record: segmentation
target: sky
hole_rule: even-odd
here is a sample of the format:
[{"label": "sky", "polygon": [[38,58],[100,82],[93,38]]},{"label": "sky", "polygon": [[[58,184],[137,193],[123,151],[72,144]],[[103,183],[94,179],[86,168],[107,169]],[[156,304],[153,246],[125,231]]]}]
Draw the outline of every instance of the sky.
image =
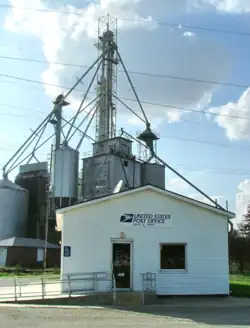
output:
[{"label": "sky", "polygon": [[[31,132],[52,109],[52,100],[60,93],[73,85],[86,69],[97,57],[97,50],[94,45],[97,41],[98,17],[109,14],[117,19],[118,43],[120,53],[153,128],[160,136],[157,148],[159,156],[210,196],[217,199],[223,207],[228,200],[230,210],[236,211],[238,220],[242,217],[250,200],[250,87],[249,67],[250,63],[250,0],[90,0],[86,1],[74,0],[0,0],[0,19],[2,26],[0,33],[0,80],[1,92],[0,111],[1,115],[0,126],[0,164],[2,168],[17,149],[27,138]],[[134,115],[122,106],[117,106],[117,125],[134,135],[145,128]],[[131,88],[119,63],[117,95],[140,115],[140,109],[136,101]],[[185,195],[204,201],[202,196],[167,169],[166,174],[166,188]],[[69,97],[71,105],[64,110],[65,117],[70,118],[75,112],[90,79],[88,76]],[[47,159],[51,144],[48,144],[37,153],[43,161]],[[91,142],[85,141],[81,149],[81,155],[91,150]],[[51,126],[43,136],[48,137],[53,131]],[[13,179],[18,171],[18,167],[9,177]],[[89,132],[92,136],[96,127],[92,126]],[[73,147],[79,135],[72,139]]]}]

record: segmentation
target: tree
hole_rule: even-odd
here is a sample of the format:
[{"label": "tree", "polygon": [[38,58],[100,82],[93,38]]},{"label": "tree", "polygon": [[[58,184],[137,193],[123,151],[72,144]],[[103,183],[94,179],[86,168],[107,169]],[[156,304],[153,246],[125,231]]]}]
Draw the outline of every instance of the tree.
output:
[{"label": "tree", "polygon": [[239,224],[239,229],[240,235],[242,235],[244,237],[249,239],[250,241],[250,206],[248,206],[247,212],[244,216],[244,218],[243,222]]},{"label": "tree", "polygon": [[230,266],[234,263],[237,265],[238,269],[241,273],[242,274],[244,274],[246,263],[248,262],[249,254],[248,250],[249,248],[249,244],[248,239],[244,237],[236,230],[233,231],[233,232],[229,234],[229,248]]}]

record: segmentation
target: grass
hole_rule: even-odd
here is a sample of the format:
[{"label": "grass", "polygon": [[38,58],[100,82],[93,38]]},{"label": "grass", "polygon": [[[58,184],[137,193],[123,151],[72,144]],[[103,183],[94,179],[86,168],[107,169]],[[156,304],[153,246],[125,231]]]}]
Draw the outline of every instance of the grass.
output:
[{"label": "grass", "polygon": [[0,278],[7,277],[5,278],[11,277],[9,278],[20,277],[33,277],[45,275],[48,276],[55,276],[60,274],[60,269],[55,268],[53,269],[48,269],[44,271],[43,269],[22,269],[18,267],[14,267],[16,268],[0,268]]},{"label": "grass", "polygon": [[245,274],[247,275],[232,275],[230,278],[230,289],[232,293],[232,296],[237,297],[250,297],[250,274]]}]

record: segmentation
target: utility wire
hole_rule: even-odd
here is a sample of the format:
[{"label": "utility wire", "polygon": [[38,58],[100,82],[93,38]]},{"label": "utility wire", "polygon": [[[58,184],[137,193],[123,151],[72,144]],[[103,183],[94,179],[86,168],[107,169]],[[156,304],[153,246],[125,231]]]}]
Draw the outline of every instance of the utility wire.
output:
[{"label": "utility wire", "polygon": [[238,146],[224,143],[220,143],[207,140],[201,140],[197,139],[180,137],[168,135],[165,135],[161,136],[160,134],[160,139],[171,139],[183,141],[198,143],[205,144],[213,146],[223,147],[228,148],[233,148],[239,150],[250,151],[250,147]]},{"label": "utility wire", "polygon": [[224,30],[212,28],[204,27],[200,26],[196,26],[184,24],[177,24],[165,22],[157,20],[148,21],[137,19],[121,18],[115,17],[113,18],[117,18],[119,20],[127,21],[144,23],[147,24],[151,24],[154,22],[155,22],[159,25],[164,26],[175,28],[183,28],[187,29],[198,30],[206,32],[211,32],[227,34],[245,36],[250,36],[250,32],[235,31],[229,30]]},{"label": "utility wire", "polygon": [[[234,172],[244,174],[250,174],[250,170],[239,168],[227,168],[209,167],[201,165],[194,164],[194,165],[191,164],[189,165],[177,163],[176,165],[182,168],[193,168],[191,169],[195,171],[204,170],[215,170],[218,172],[228,171],[229,172]],[[0,147],[0,150],[4,150],[13,151],[14,146],[12,147],[6,147],[4,148]],[[190,139],[183,138],[184,141],[191,141]],[[196,141],[202,143],[204,142],[202,141],[201,141],[195,140],[196,143]],[[222,146],[224,145],[220,144],[216,144]],[[176,138],[174,137],[170,137],[174,139]]]},{"label": "utility wire", "polygon": [[[140,19],[136,19],[121,17],[114,16],[110,16],[118,20],[125,21],[135,22],[147,24],[157,23],[159,25],[174,28],[183,28],[202,31],[205,32],[212,32],[232,35],[245,36],[250,36],[250,32],[246,32],[229,30],[224,30],[213,28],[198,26],[189,25],[185,24],[177,24],[171,23],[164,21],[155,20],[155,19],[144,21],[146,20]],[[49,9],[36,8],[26,7],[16,7],[9,5],[0,5],[0,8],[5,9],[15,9],[28,11],[32,11],[44,13],[56,13],[68,15],[73,15],[89,17],[96,17],[93,15],[86,15],[85,13],[81,12],[73,12],[57,10]]]},{"label": "utility wire", "polygon": [[[19,105],[15,105],[4,103],[0,103],[0,107],[5,107],[22,110],[26,111],[30,111],[38,113],[45,114],[45,112],[44,111],[36,110],[32,109],[34,108],[28,108],[20,107]],[[5,113],[1,111],[1,115],[4,114],[8,115],[7,114],[15,116],[15,113]]]},{"label": "utility wire", "polygon": [[[0,107],[4,107],[16,109],[22,110],[27,112],[28,111],[32,111],[32,112],[41,114],[45,115],[47,112],[39,110],[35,110],[32,108],[22,107],[5,103],[0,103]],[[211,123],[208,121],[206,122],[198,121],[183,119],[181,119],[181,122],[191,124],[197,124],[202,125]],[[1,109],[1,115],[22,117],[26,118],[30,117],[30,115],[16,114],[17,113],[7,112],[3,112]],[[31,117],[38,118],[44,118],[41,116],[33,116]],[[136,115],[137,117],[137,114]]]},{"label": "utility wire", "polygon": [[[243,84],[237,84],[226,82],[222,82],[209,80],[192,78],[165,74],[160,74],[145,72],[136,71],[132,71],[128,70],[128,73],[131,74],[145,76],[160,78],[169,79],[173,79],[192,82],[218,85],[230,87],[243,88],[245,89],[249,87],[249,85]],[[48,64],[57,65],[68,67],[86,68],[86,69],[90,67],[85,65],[80,65],[68,63],[54,62],[43,60],[38,60],[30,58],[13,57],[9,56],[1,56],[0,54],[0,59],[14,60],[19,61]],[[124,73],[124,70],[121,70],[117,69],[118,72],[120,72]]]},{"label": "utility wire", "polygon": [[[239,168],[225,168],[215,167],[211,167],[200,165],[197,166],[196,164],[192,165],[188,165],[180,163],[177,163],[173,165],[176,167],[177,167],[182,170],[191,172],[206,171],[206,173],[212,173],[229,175],[229,174],[237,176],[242,175],[248,175],[250,174],[250,170],[247,170]],[[13,151],[13,149],[11,148],[0,148],[0,152],[3,151]]]},{"label": "utility wire", "polygon": [[[141,101],[141,103],[153,106],[159,106],[157,107],[176,109],[176,110],[185,111],[196,113],[208,114],[212,116],[220,116],[237,119],[250,120],[250,118],[244,117],[243,116],[214,113],[205,110],[191,109],[183,107],[175,106],[174,105],[158,103],[146,101],[144,100],[145,101]],[[11,75],[4,74],[0,74],[0,76],[12,79],[20,80],[20,81],[39,84],[42,85],[46,85],[63,89],[67,90],[70,88],[60,85],[52,84],[39,81],[31,79],[24,78]],[[125,100],[135,102],[137,103],[137,100],[135,99],[119,96],[119,98]],[[74,90],[82,93],[84,91],[76,89]],[[90,91],[90,93],[92,93],[96,94],[96,92],[94,91]]]},{"label": "utility wire", "polygon": [[[47,112],[39,110],[35,110],[32,108],[26,108],[15,105],[8,104],[4,103],[0,103],[0,107],[4,107],[17,109],[25,111],[31,111],[35,113],[40,113],[45,115]],[[208,121],[203,122],[205,121],[190,120],[184,119],[182,117],[181,121],[182,123],[195,124],[201,125],[208,124],[212,123]],[[3,112],[1,109],[1,115],[13,116],[18,116],[24,117],[26,118],[31,116],[26,115],[13,113],[9,112]],[[36,116],[34,117],[37,118],[42,118],[44,117]],[[137,117],[137,114],[136,115]]]},{"label": "utility wire", "polygon": [[[232,148],[236,150],[245,151],[250,151],[250,147],[244,146],[239,146],[230,144],[214,142],[209,140],[202,140],[193,138],[177,137],[179,136],[169,135],[163,134],[165,135],[160,135],[160,139],[170,139],[182,141],[187,142],[202,144],[206,144],[206,145],[219,147],[226,148]],[[24,116],[23,114],[23,117],[29,118],[29,116]],[[7,148],[11,150],[13,148]],[[15,116],[20,116],[18,115],[12,115]]]},{"label": "utility wire", "polygon": [[[228,147],[233,148],[239,150],[250,151],[250,147],[245,147],[228,144],[222,144],[214,142],[212,142],[208,140],[190,139],[186,138],[173,136],[169,135],[160,135],[161,140],[162,139],[173,139],[193,142],[200,143],[222,147]],[[32,109],[33,108],[25,108],[14,105],[12,105],[4,103],[0,103],[0,107],[7,107],[16,109],[20,109],[26,111],[32,111],[32,112],[45,114],[45,112],[40,111]],[[16,114],[17,113],[5,112],[1,111],[1,115],[5,115],[13,117],[18,117],[29,118],[30,120],[30,115]],[[183,120],[180,122],[184,122],[196,124],[204,124],[203,122],[187,120]],[[33,118],[42,119],[42,117],[41,117],[36,116]]]},{"label": "utility wire", "polygon": [[205,171],[216,172],[221,174],[222,173],[231,174],[229,173],[242,174],[249,175],[250,173],[250,171],[245,169],[237,168],[228,168],[212,167],[202,166],[204,165],[198,166],[194,165],[178,164],[174,164],[180,169],[186,170],[184,169],[195,171]]},{"label": "utility wire", "polygon": [[250,172],[250,171],[244,171],[240,172],[240,171],[235,172],[234,170],[230,171],[232,170],[223,169],[225,170],[218,170],[214,168],[205,168],[207,167],[196,169],[188,167],[183,167],[180,165],[176,164],[172,165],[177,168],[178,168],[178,170],[190,172],[202,172],[206,171],[206,173],[217,174],[222,175],[245,176],[243,177],[249,176]]}]

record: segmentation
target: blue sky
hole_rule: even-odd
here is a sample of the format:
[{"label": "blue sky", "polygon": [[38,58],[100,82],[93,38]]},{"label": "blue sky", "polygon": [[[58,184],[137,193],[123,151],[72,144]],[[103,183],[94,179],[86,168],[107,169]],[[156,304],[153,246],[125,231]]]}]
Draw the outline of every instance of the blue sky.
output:
[{"label": "blue sky", "polygon": [[[167,74],[190,78],[220,81],[249,86],[250,19],[249,7],[244,9],[244,14],[224,11],[215,13],[216,7],[205,7],[200,10],[192,10],[190,14],[181,6],[177,8],[168,1],[166,5],[160,0],[158,9],[150,7],[148,0],[142,0],[145,4],[125,8],[134,20],[134,13],[143,18],[148,15],[161,22],[205,27],[216,29],[247,32],[249,36],[195,30],[190,28],[175,29],[165,25],[158,25],[156,29],[150,30],[142,26],[128,27],[121,26],[119,33],[120,49],[128,70],[162,74]],[[211,196],[223,196],[220,204],[225,205],[225,198],[229,201],[230,209],[235,211],[235,199],[239,184],[250,176],[249,146],[250,132],[248,120],[244,120],[240,126],[235,127],[236,118],[229,120],[227,116],[218,117],[220,123],[214,122],[214,116],[208,118],[202,113],[186,112],[182,110],[172,111],[145,105],[145,109],[161,137],[158,147],[158,153],[162,158],[205,191]],[[62,31],[65,26],[47,21],[56,38],[54,46],[60,50],[52,52],[53,44],[48,34],[44,33],[37,21],[46,19],[47,14],[21,10],[26,16],[15,18],[11,9],[0,8],[0,20],[3,27],[0,33],[0,43],[1,55],[5,56],[71,63],[90,65],[95,49],[89,50],[95,40],[87,36],[86,31],[80,35],[77,41],[71,42],[70,35],[62,37]],[[40,84],[25,82],[0,76],[1,95],[0,108],[1,113],[0,130],[0,163],[2,167],[15,150],[28,136],[31,128],[35,128],[52,108],[52,96],[56,97],[59,91],[55,88],[47,88]],[[224,107],[230,102],[237,102],[246,89],[242,88],[221,86],[214,88],[206,84],[140,76],[132,74],[139,96],[145,101],[172,105],[183,108],[196,109],[205,93],[211,101],[205,101],[201,109],[208,111],[212,108],[216,108],[217,113],[242,116],[250,119],[250,107],[246,104],[230,109]],[[61,74],[55,66],[51,68],[45,63],[35,63],[0,58],[0,73],[55,84],[71,86],[83,69],[76,71],[65,69]],[[180,183],[172,173],[166,170],[166,186],[178,192],[197,197],[196,192]],[[127,117],[121,116],[119,123],[132,134],[143,128],[136,122],[131,122],[131,116]],[[121,76],[119,94],[130,99],[133,95]],[[115,0],[111,0],[108,9],[120,18],[122,13]],[[31,7],[31,2],[27,0],[18,2],[13,0],[11,4],[23,7]],[[80,1],[59,1],[58,4],[80,6]],[[34,1],[33,8],[42,8],[48,1]],[[6,25],[7,16],[9,22],[19,23],[18,28],[13,29]],[[47,147],[39,155],[45,158],[50,146],[48,143]],[[85,142],[83,152],[90,150],[90,145]],[[184,37],[184,32],[194,32],[194,36]],[[38,15],[36,21],[30,17],[34,14]],[[232,141],[226,134],[231,130]],[[50,69],[50,73],[44,77],[44,72]],[[7,0],[0,4],[10,4]],[[91,24],[96,24],[95,18]],[[24,25],[28,20],[29,26]],[[175,122],[169,123],[170,118]]]}]

